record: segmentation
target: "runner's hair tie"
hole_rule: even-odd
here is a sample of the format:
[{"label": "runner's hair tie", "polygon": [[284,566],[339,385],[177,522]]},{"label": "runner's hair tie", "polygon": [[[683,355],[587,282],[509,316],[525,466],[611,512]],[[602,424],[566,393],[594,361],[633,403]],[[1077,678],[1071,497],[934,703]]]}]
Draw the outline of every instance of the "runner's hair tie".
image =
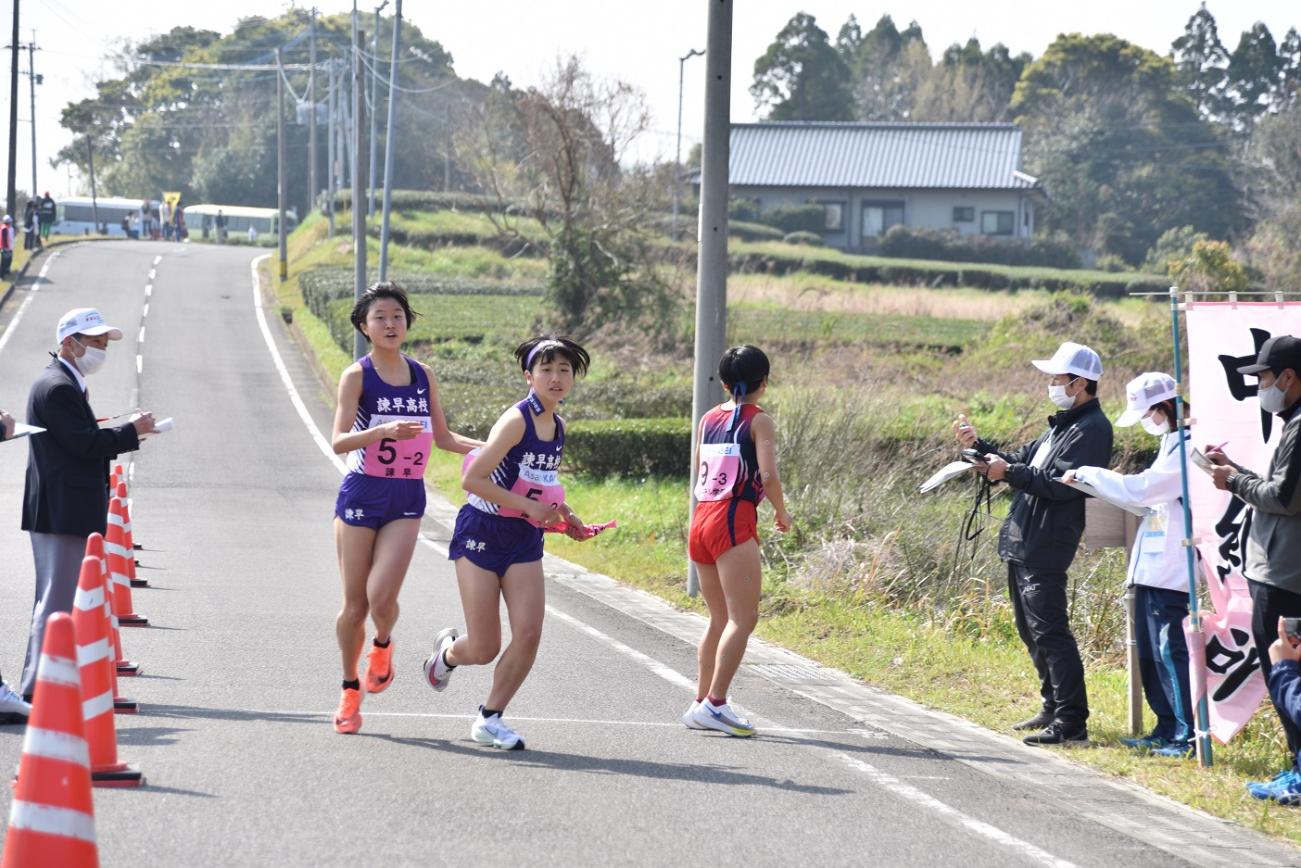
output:
[{"label": "runner's hair tie", "polygon": [[743,382],[734,385],[731,389],[735,405],[732,415],[725,430],[731,431],[735,425],[741,412],[741,402],[747,393],[746,384]]},{"label": "runner's hair tie", "polygon": [[541,342],[531,350],[526,359],[525,364],[526,370],[531,370],[532,363],[534,359],[540,352],[555,348],[565,348],[565,344],[561,341],[554,339],[549,339]]}]

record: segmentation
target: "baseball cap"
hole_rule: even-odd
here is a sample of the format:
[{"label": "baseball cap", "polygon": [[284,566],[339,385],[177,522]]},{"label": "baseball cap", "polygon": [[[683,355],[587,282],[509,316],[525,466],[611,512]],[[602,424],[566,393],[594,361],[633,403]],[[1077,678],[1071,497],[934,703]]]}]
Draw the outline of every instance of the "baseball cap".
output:
[{"label": "baseball cap", "polygon": [[107,334],[110,340],[121,340],[123,335],[120,329],[105,324],[102,316],[98,310],[93,308],[80,308],[68,311],[61,318],[56,329],[56,343],[61,343],[68,336],[78,334],[93,336]]},{"label": "baseball cap", "polygon": [[1126,387],[1127,408],[1115,422],[1117,427],[1130,427],[1140,420],[1149,409],[1156,404],[1174,397],[1177,393],[1177,387],[1173,378],[1166,374],[1157,372],[1145,372],[1130,381]]},{"label": "baseball cap", "polygon": [[1087,346],[1072,342],[1063,342],[1051,358],[1046,360],[1032,360],[1032,364],[1041,371],[1051,375],[1070,374],[1090,380],[1098,380],[1103,372],[1103,366],[1097,353]]},{"label": "baseball cap", "polygon": [[1243,374],[1258,374],[1266,370],[1272,370],[1276,373],[1288,367],[1301,374],[1301,340],[1291,335],[1279,335],[1269,339],[1262,346],[1255,364],[1239,367],[1237,371]]}]

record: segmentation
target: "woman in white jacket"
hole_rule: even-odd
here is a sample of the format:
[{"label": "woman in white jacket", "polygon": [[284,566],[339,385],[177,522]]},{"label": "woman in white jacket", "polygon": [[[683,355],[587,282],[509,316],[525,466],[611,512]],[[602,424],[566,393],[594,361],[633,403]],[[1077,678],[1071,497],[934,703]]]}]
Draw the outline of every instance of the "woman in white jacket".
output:
[{"label": "woman in white jacket", "polygon": [[[1158,721],[1148,736],[1123,740],[1127,745],[1169,756],[1190,756],[1194,731],[1188,672],[1188,651],[1182,624],[1189,613],[1187,563],[1183,544],[1183,511],[1178,432],[1174,432],[1176,383],[1169,375],[1151,372],[1139,375],[1126,386],[1127,409],[1114,423],[1123,428],[1140,421],[1145,431],[1161,439],[1157,455],[1148,470],[1126,476],[1105,468],[1083,466],[1067,472],[1062,481],[1087,483],[1106,499],[1125,505],[1147,508],[1131,553],[1127,583],[1136,587],[1135,632],[1141,677],[1146,699]],[[1192,437],[1187,426],[1182,433],[1187,445]]]}]

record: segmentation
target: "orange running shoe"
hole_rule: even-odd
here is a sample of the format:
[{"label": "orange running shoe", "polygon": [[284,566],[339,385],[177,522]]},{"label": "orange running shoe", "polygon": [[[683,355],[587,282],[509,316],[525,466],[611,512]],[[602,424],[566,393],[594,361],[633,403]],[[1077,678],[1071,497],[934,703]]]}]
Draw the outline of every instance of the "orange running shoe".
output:
[{"label": "orange running shoe", "polygon": [[394,645],[391,637],[389,644],[386,648],[380,648],[372,643],[367,655],[367,665],[363,683],[367,692],[372,694],[382,692],[392,683],[395,674],[392,665],[392,656]]},{"label": "orange running shoe", "polygon": [[333,724],[336,732],[343,734],[355,733],[360,730],[363,720],[360,710],[362,695],[360,690],[347,688],[342,690],[339,706],[334,717]]}]

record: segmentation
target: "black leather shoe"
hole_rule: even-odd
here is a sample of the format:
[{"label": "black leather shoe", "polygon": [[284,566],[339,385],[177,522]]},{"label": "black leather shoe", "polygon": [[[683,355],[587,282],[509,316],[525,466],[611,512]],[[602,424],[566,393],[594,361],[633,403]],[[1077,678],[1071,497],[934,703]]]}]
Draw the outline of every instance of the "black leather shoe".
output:
[{"label": "black leather shoe", "polygon": [[1053,722],[1053,714],[1048,711],[1043,711],[1030,718],[1021,721],[1013,725],[1012,729],[1017,731],[1034,730],[1040,730],[1047,726]]},{"label": "black leather shoe", "polygon": [[1059,721],[1053,721],[1039,732],[1026,736],[1022,741],[1028,745],[1082,745],[1088,743],[1087,726],[1069,724]]}]

